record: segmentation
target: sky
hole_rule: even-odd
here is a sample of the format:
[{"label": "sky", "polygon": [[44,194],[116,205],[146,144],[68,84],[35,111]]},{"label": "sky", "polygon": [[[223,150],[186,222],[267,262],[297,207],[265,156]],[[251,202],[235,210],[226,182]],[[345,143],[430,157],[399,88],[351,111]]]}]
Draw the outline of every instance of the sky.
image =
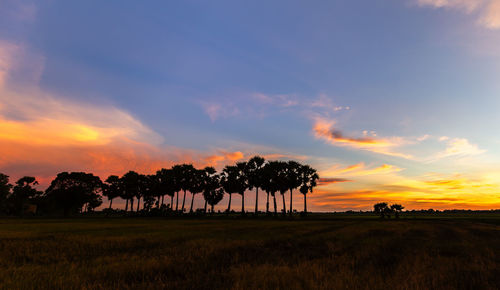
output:
[{"label": "sky", "polygon": [[[59,171],[91,171],[104,179],[111,174],[121,175],[130,170],[148,174],[177,163],[193,163],[196,167],[213,166],[219,169],[257,154],[269,159],[294,160],[311,165],[319,171],[322,181],[308,198],[309,211],[370,210],[375,202],[401,203],[408,209],[499,209],[500,202],[500,0],[454,0],[218,1],[128,1],[0,0],[0,171],[10,176],[12,181],[25,175],[36,176],[44,189]],[[302,197],[295,193],[294,208],[302,209]],[[250,210],[255,196],[249,191],[245,199]],[[201,196],[196,198],[196,207],[203,204]],[[226,207],[225,199],[218,206],[219,210]],[[233,203],[237,205],[240,197],[235,195]]]}]

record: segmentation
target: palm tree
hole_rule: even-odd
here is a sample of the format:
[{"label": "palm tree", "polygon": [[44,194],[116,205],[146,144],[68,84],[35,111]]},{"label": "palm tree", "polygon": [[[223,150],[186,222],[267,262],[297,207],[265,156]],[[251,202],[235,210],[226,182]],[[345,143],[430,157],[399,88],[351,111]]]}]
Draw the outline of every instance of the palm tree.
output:
[{"label": "palm tree", "polygon": [[245,173],[248,179],[248,186],[251,191],[254,187],[256,189],[255,206],[255,214],[259,213],[258,212],[258,199],[259,189],[262,185],[262,169],[265,162],[265,159],[259,156],[254,156],[248,161]]},{"label": "palm tree", "polygon": [[242,210],[241,212],[244,216],[245,212],[245,206],[244,202],[245,200],[244,196],[245,192],[248,188],[248,178],[246,174],[247,162],[239,162],[235,165],[238,169],[238,178],[239,192],[238,192],[242,197]]},{"label": "palm tree", "polygon": [[176,185],[179,189],[177,192],[176,211],[178,210],[179,196],[179,192],[181,189],[184,193],[182,205],[181,212],[184,212],[185,205],[186,193],[190,188],[193,176],[195,169],[192,164],[183,164],[181,165],[176,165],[172,167],[174,173],[174,177]]},{"label": "palm tree", "polygon": [[290,211],[289,209],[290,216],[293,212],[293,189],[297,188],[301,186],[301,182],[299,178],[300,174],[299,174],[301,166],[303,166],[301,164],[295,161],[288,161],[286,169],[287,169],[288,188],[290,192]]},{"label": "palm tree", "polygon": [[174,183],[175,183],[177,188],[176,193],[176,206],[175,210],[176,212],[178,211],[179,197],[179,193],[181,190],[181,182],[183,178],[183,174],[181,165],[174,165],[171,170],[172,170],[173,177]]},{"label": "palm tree", "polygon": [[211,204],[212,214],[214,210],[214,206],[223,199],[224,191],[221,187],[221,183],[220,182],[221,176],[217,174],[215,169],[212,167],[206,167],[203,171],[203,194],[205,201],[204,211],[206,215],[207,209],[207,204]]},{"label": "palm tree", "polygon": [[278,181],[279,179],[278,174],[280,166],[281,166],[279,161],[270,161],[263,167],[262,172],[262,182],[261,186],[263,190],[265,190],[267,194],[267,198],[266,211],[268,214],[269,210],[269,195],[273,196],[274,206],[274,211],[277,215],[276,193],[280,190]]},{"label": "palm tree", "polygon": [[283,213],[285,216],[286,212],[285,193],[288,191],[289,187],[288,167],[288,163],[281,161],[275,161],[275,164],[273,172],[274,178],[274,182],[276,185],[278,190],[282,196],[283,206]]},{"label": "palm tree", "polygon": [[319,177],[315,169],[312,168],[308,165],[302,165],[298,171],[299,175],[300,185],[300,191],[304,196],[304,213],[307,213],[307,201],[306,197],[309,192],[311,193],[313,192],[313,188],[317,185],[317,181]]},{"label": "palm tree", "polygon": [[211,212],[213,215],[214,211],[214,206],[220,202],[223,198],[224,194],[224,190],[221,188],[217,188],[216,190],[210,191],[208,195],[206,197],[208,204],[210,204],[211,208]]},{"label": "palm tree", "polygon": [[223,170],[223,175],[221,183],[224,190],[230,195],[227,212],[230,213],[232,194],[234,193],[238,193],[242,195],[242,214],[244,214],[244,192],[247,187],[246,179],[243,171],[244,165],[240,164],[239,166],[226,166]]},{"label": "palm tree", "polygon": [[145,199],[152,190],[152,183],[148,175],[140,174],[139,173],[138,182],[138,189],[136,193],[137,201],[137,205],[136,212],[139,212],[141,198]]},{"label": "palm tree", "polygon": [[204,182],[203,178],[205,173],[204,170],[197,170],[195,169],[192,173],[191,179],[191,183],[189,189],[192,195],[192,199],[190,209],[190,213],[193,213],[193,209],[194,199],[196,194],[202,192],[204,188],[203,189]]},{"label": "palm tree", "polygon": [[271,171],[269,163],[266,163],[260,171],[260,179],[261,183],[260,185],[261,189],[265,191],[267,196],[266,203],[266,214],[270,213],[269,212],[269,200],[271,184]]},{"label": "palm tree", "polygon": [[179,185],[181,189],[184,193],[181,211],[182,213],[184,212],[186,195],[186,191],[188,191],[192,185],[192,181],[196,170],[192,164],[184,164],[180,165],[181,170],[180,171],[180,176]]},{"label": "palm tree", "polygon": [[112,206],[113,199],[122,195],[123,195],[123,186],[122,181],[119,177],[115,175],[110,175],[106,180],[103,186],[103,195],[107,197],[110,202],[109,205],[109,210],[110,208],[111,210]]},{"label": "palm tree", "polygon": [[165,194],[171,197],[170,205],[170,209],[173,209],[173,199],[175,195],[175,193],[179,191],[181,189],[180,188],[176,182],[174,171],[173,169],[162,169],[158,171],[157,171],[156,175],[158,179],[159,185],[159,192],[161,192],[162,196],[162,200],[161,204],[163,205],[163,197]]},{"label": "palm tree", "polygon": [[126,199],[127,201],[126,209],[125,209],[127,212],[128,204],[128,200],[130,200],[131,210],[133,212],[134,198],[138,193],[139,191],[139,175],[138,173],[133,171],[129,171],[121,178],[123,185],[123,194],[122,198]]}]

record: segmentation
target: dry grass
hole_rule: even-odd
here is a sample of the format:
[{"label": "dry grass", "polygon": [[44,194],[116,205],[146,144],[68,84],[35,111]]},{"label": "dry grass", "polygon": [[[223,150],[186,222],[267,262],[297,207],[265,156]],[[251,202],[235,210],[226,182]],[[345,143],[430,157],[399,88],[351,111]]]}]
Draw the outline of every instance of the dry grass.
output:
[{"label": "dry grass", "polygon": [[469,221],[416,220],[384,221],[369,219],[347,219],[307,221],[224,219],[218,220],[119,219],[89,219],[67,220],[0,220],[0,289],[225,289],[348,289],[500,289],[500,226]]}]

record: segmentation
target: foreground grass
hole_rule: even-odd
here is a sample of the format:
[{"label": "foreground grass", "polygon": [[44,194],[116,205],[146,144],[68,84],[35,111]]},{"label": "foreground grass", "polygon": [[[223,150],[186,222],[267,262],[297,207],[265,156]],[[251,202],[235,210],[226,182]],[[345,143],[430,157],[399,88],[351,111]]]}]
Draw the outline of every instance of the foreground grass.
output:
[{"label": "foreground grass", "polygon": [[122,218],[102,219],[96,218],[63,220],[30,220],[8,219],[0,220],[0,289],[124,289],[183,289],[187,288],[204,289],[276,289],[296,288],[345,289],[500,289],[500,225],[464,219],[433,220],[415,219],[384,221],[360,217],[313,220],[189,219],[145,219]]}]

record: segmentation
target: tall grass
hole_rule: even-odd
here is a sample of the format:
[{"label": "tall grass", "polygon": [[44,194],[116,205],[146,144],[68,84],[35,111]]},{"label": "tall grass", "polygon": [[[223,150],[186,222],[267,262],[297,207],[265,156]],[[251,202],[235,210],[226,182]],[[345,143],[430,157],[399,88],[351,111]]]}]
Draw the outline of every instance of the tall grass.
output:
[{"label": "tall grass", "polygon": [[385,221],[357,219],[303,221],[267,220],[178,220],[142,219],[0,220],[0,289],[238,289],[500,289],[500,229],[498,225],[461,221],[417,220]]}]

